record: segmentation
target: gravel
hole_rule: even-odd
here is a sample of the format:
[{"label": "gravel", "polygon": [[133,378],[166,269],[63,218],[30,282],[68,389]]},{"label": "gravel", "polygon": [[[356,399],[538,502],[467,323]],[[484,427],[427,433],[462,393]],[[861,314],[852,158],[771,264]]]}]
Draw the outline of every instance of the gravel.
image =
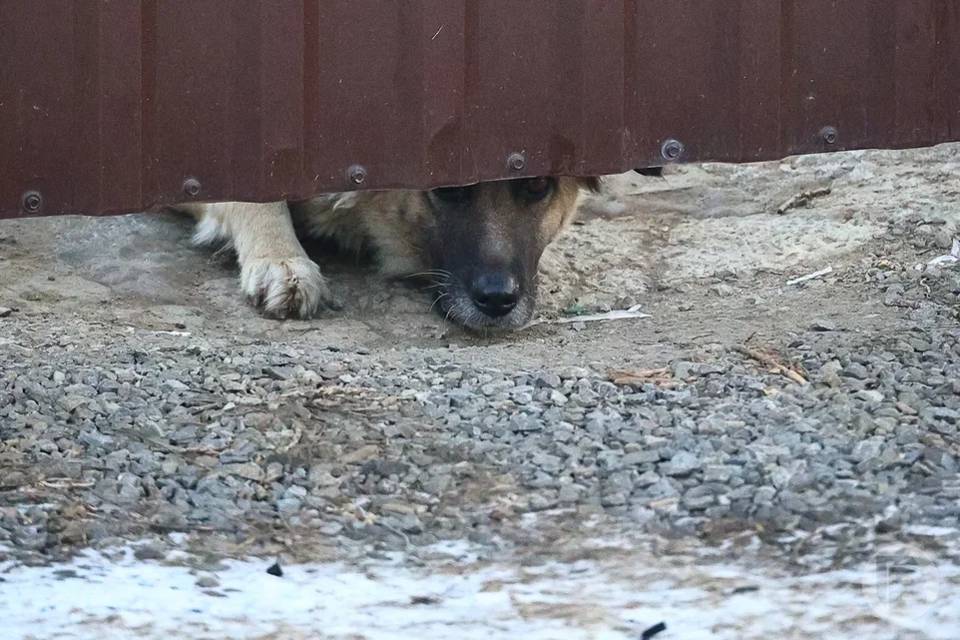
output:
[{"label": "gravel", "polygon": [[[598,281],[595,310],[640,293],[650,320],[562,327],[541,325],[515,337],[473,338],[431,325],[413,294],[363,295],[349,316],[307,324],[258,321],[236,300],[234,274],[203,263],[200,301],[120,297],[107,287],[64,270],[51,282],[40,261],[0,301],[0,552],[30,563],[136,539],[143,557],[161,557],[172,533],[187,533],[191,549],[229,556],[251,553],[338,557],[347,553],[376,554],[465,539],[494,550],[510,544],[549,551],[552,540],[627,532],[680,539],[733,552],[747,535],[791,562],[805,562],[813,548],[831,566],[871,553],[878,536],[917,537],[916,531],[960,530],[960,265],[927,266],[957,229],[928,211],[864,220],[882,236],[832,263],[831,277],[785,288],[789,277],[825,267],[823,261],[784,273],[746,275],[739,246],[727,256],[738,270],[668,282],[644,264],[617,265],[603,250],[577,257],[601,270],[572,280]],[[766,220],[752,209],[724,219],[788,226],[803,216],[824,218],[813,208]],[[933,170],[926,193],[911,192],[917,208],[946,201],[940,174]],[[0,260],[0,273],[21,273],[27,240]],[[142,224],[135,219],[89,222],[120,240],[132,235],[121,226]],[[584,226],[587,248],[614,244],[601,225]],[[665,254],[675,266],[716,243]],[[873,192],[833,189],[842,207]],[[783,364],[776,368],[742,356],[744,345]],[[184,235],[177,261],[197,260]],[[675,224],[671,234],[692,234],[695,224]],[[201,588],[215,588],[215,580],[198,572]],[[815,235],[805,223],[798,232],[806,241]],[[839,209],[829,223],[839,226],[846,212]]]},{"label": "gravel", "polygon": [[87,346],[96,358],[60,337],[35,325],[16,328],[0,351],[5,364],[0,382],[0,460],[4,468],[0,542],[38,553],[119,537],[180,530],[216,532],[238,539],[288,528],[308,530],[334,544],[365,540],[387,549],[467,537],[477,541],[508,537],[521,515],[564,508],[606,514],[623,525],[679,535],[705,536],[722,521],[727,530],[763,530],[771,533],[812,532],[831,524],[894,518],[897,524],[960,527],[958,456],[960,409],[960,330],[949,328],[867,341],[850,350],[825,343],[824,333],[813,331],[789,348],[812,382],[802,386],[761,370],[731,352],[704,363],[676,362],[671,369],[684,384],[615,386],[603,372],[585,368],[510,373],[424,357],[417,365],[400,369],[374,355],[319,352],[272,343],[214,344],[200,338],[133,335]]}]

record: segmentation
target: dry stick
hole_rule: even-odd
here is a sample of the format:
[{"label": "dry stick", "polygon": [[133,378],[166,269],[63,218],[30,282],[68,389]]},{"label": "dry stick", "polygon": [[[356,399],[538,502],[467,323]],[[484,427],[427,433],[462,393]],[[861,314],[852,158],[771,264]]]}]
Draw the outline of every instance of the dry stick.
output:
[{"label": "dry stick", "polygon": [[820,270],[794,279],[787,281],[786,285],[796,285],[831,274],[833,271],[833,267],[827,267]]},{"label": "dry stick", "polygon": [[608,376],[614,384],[620,386],[636,384],[652,383],[659,386],[673,386],[678,385],[680,381],[673,379],[668,368],[660,368],[635,371],[627,371],[613,370],[608,372]]},{"label": "dry stick", "polygon": [[303,426],[298,420],[293,420],[292,425],[294,433],[293,437],[288,444],[277,448],[277,453],[286,453],[288,452],[300,443],[303,435]]},{"label": "dry stick", "polygon": [[614,370],[609,372],[612,377],[623,378],[650,379],[650,378],[667,377],[669,373],[669,368],[657,368],[655,369],[647,369],[634,371],[620,370]]},{"label": "dry stick", "polygon": [[95,486],[95,483],[91,481],[80,481],[58,480],[44,480],[39,483],[43,487],[53,489],[55,489],[89,488]]},{"label": "dry stick", "polygon": [[825,196],[831,194],[831,187],[822,187],[796,194],[792,196],[777,208],[777,213],[782,215],[789,210],[794,208],[807,206],[814,198]]},{"label": "dry stick", "polygon": [[771,357],[756,351],[740,346],[736,346],[732,348],[737,352],[770,367],[772,372],[779,374],[801,385],[809,384],[807,379],[795,371],[784,366]]},{"label": "dry stick", "polygon": [[549,319],[541,318],[533,320],[523,327],[524,329],[541,324],[561,324],[580,323],[623,320],[630,319],[645,319],[653,316],[639,311],[640,305],[635,305],[628,309],[616,310],[600,313]]}]

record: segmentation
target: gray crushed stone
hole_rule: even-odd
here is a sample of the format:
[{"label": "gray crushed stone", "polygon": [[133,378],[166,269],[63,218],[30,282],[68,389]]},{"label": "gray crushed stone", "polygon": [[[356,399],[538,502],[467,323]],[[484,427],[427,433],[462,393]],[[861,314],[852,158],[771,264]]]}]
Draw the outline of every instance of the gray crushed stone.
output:
[{"label": "gray crushed stone", "polygon": [[913,524],[960,527],[960,329],[916,330],[844,347],[817,330],[784,347],[812,384],[796,385],[731,351],[710,362],[674,362],[672,384],[638,383],[617,386],[605,372],[577,367],[510,373],[425,357],[414,366],[398,367],[374,355],[325,351],[253,341],[209,342],[201,337],[101,333],[59,335],[36,323],[14,327],[0,347],[3,366],[0,382],[0,544],[42,554],[86,544],[174,531],[213,532],[240,540],[288,529],[309,531],[332,545],[375,542],[381,549],[466,538],[483,544],[510,537],[512,526],[528,513],[607,514],[628,528],[708,538],[718,531],[763,531],[771,537],[846,522],[873,522],[889,531]]}]

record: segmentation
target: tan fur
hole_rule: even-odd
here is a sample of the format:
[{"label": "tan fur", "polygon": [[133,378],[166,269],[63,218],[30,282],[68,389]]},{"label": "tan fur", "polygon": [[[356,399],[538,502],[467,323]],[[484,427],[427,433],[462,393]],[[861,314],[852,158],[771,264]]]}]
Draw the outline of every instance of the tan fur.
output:
[{"label": "tan fur", "polygon": [[[386,191],[382,192],[356,192],[326,195],[301,203],[238,203],[192,204],[176,207],[193,215],[198,221],[194,239],[197,244],[229,243],[235,248],[240,268],[241,291],[267,316],[309,318],[323,307],[338,307],[317,265],[308,258],[297,237],[297,232],[310,236],[332,238],[345,251],[356,252],[368,247],[375,251],[381,271],[388,276],[402,276],[436,269],[429,256],[446,242],[438,225],[437,204],[428,191]],[[488,183],[477,186],[477,197],[470,210],[483,230],[484,245],[480,249],[481,262],[529,249],[537,255],[574,219],[582,187],[588,186],[585,181],[572,178],[559,178],[550,200],[534,203],[518,202],[505,183]],[[476,324],[475,313],[447,313],[462,324]],[[529,233],[522,226],[534,224]]]}]

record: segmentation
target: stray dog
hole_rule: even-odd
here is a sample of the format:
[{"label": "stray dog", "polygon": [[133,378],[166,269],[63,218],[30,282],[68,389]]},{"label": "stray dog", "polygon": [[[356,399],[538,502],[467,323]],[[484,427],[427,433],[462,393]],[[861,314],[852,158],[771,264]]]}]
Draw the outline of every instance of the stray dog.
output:
[{"label": "stray dog", "polygon": [[339,308],[317,264],[307,256],[296,234],[330,239],[343,251],[372,253],[383,274],[389,277],[419,277],[428,279],[434,292],[434,304],[446,318],[474,331],[519,329],[532,319],[536,302],[538,264],[545,247],[574,219],[582,192],[598,189],[598,178],[540,177],[479,183],[471,186],[440,188],[429,191],[352,192],[321,196],[304,202],[185,204],[173,208],[192,214],[196,219],[195,244],[230,243],[237,254],[242,292],[267,316],[279,318],[309,318],[322,308]]}]

